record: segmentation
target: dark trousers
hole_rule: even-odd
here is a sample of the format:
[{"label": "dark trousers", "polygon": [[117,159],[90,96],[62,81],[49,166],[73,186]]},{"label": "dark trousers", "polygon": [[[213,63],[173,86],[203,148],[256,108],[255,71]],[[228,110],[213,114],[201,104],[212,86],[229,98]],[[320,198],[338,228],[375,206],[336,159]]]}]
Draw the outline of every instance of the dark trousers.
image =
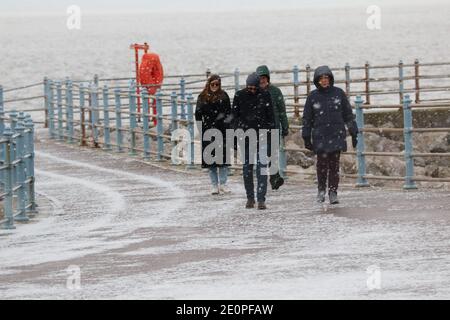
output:
[{"label": "dark trousers", "polygon": [[256,158],[256,179],[257,183],[256,196],[258,202],[265,202],[266,198],[268,179],[268,174],[263,174],[268,172],[262,172],[263,169],[267,168],[268,164],[261,163],[260,156],[260,145],[258,140],[257,152],[256,155],[249,155],[249,146],[246,142],[245,149],[245,154],[242,158],[244,159],[243,170],[243,174],[244,186],[246,190],[247,199],[251,200],[255,200],[254,176],[255,160]]},{"label": "dark trousers", "polygon": [[327,187],[327,180],[329,192],[337,192],[339,184],[339,171],[340,155],[340,151],[329,153],[321,153],[317,154],[317,171],[318,187],[319,191],[326,191]]}]

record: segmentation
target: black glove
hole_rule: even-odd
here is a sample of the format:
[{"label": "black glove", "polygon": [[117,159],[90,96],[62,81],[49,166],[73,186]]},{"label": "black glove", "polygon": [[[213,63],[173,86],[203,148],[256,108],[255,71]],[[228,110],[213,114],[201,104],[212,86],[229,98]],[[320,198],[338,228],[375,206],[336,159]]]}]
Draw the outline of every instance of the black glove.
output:
[{"label": "black glove", "polygon": [[313,150],[313,146],[311,141],[311,137],[309,136],[307,137],[303,137],[304,142],[305,146],[305,148],[311,151]]},{"label": "black glove", "polygon": [[356,149],[358,141],[358,139],[357,135],[352,135],[352,143],[353,149]]},{"label": "black glove", "polygon": [[284,137],[288,136],[289,132],[289,129],[283,129],[281,135],[282,133],[282,137]]}]

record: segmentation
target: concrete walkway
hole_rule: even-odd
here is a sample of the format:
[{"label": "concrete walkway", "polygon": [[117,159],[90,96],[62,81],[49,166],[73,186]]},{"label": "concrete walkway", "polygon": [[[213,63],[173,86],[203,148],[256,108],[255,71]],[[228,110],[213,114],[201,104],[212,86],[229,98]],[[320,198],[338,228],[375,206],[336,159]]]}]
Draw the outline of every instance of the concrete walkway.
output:
[{"label": "concrete walkway", "polygon": [[[29,223],[11,231],[0,231],[0,299],[45,298],[74,299],[118,298],[157,299],[222,299],[277,299],[322,298],[333,299],[450,298],[450,196],[448,192],[424,190],[414,191],[343,188],[340,192],[341,204],[325,210],[314,202],[316,187],[291,180],[277,192],[268,192],[268,211],[244,210],[245,195],[240,176],[231,177],[232,195],[210,196],[207,175],[199,170],[183,173],[159,168],[130,157],[41,139],[36,146],[37,190],[41,213]],[[80,270],[80,289],[73,290],[71,279],[76,279]]]}]

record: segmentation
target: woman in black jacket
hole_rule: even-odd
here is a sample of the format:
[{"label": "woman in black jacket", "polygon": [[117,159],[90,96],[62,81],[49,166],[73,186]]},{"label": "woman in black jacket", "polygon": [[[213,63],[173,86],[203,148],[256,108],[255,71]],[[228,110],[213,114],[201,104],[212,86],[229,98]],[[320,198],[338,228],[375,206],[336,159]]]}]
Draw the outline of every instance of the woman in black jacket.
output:
[{"label": "woman in black jacket", "polygon": [[313,151],[317,156],[318,200],[318,202],[324,202],[328,179],[329,199],[331,204],[338,204],[337,192],[339,183],[339,172],[340,152],[347,152],[346,131],[346,125],[352,138],[352,144],[355,149],[357,142],[357,136],[358,130],[350,104],[344,91],[334,86],[334,77],[332,72],[328,66],[322,66],[315,69],[314,79],[314,83],[317,89],[311,92],[307,99],[303,113],[303,121],[302,136],[304,140],[306,148]]},{"label": "woman in black jacket", "polygon": [[[197,122],[201,122],[202,152],[202,168],[208,168],[212,186],[212,194],[216,195],[220,193],[228,193],[231,191],[226,187],[228,172],[228,168],[229,164],[226,163],[226,129],[230,128],[231,112],[231,104],[228,94],[222,89],[220,76],[216,75],[211,75],[207,81],[204,89],[197,99],[197,104],[195,112],[195,118]],[[215,159],[215,150],[204,150],[212,143],[219,146],[223,152],[223,156],[219,159]],[[216,133],[221,132],[221,137]],[[205,132],[207,135],[205,140],[204,138]]]}]

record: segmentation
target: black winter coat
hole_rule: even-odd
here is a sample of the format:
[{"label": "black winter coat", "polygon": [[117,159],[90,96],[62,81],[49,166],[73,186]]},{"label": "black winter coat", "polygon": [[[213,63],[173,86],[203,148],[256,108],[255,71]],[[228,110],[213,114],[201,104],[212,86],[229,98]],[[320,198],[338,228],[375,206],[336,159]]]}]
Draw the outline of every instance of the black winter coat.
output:
[{"label": "black winter coat", "polygon": [[[358,130],[352,110],[351,106],[345,93],[341,88],[334,87],[334,77],[331,71],[328,67],[324,66],[316,69],[314,76],[314,82],[317,89],[311,92],[307,99],[303,113],[303,125],[302,134],[303,138],[312,137],[313,149],[316,154],[324,152],[328,153],[338,151],[347,151],[346,132],[346,124],[351,136],[357,135]],[[318,82],[321,75],[328,75],[330,78],[330,86],[327,88],[322,88]]]},{"label": "black winter coat", "polygon": [[[202,121],[202,168],[208,168],[214,166],[222,166],[226,165],[226,156],[227,152],[226,139],[226,129],[232,129],[231,120],[231,106],[230,99],[227,93],[224,91],[224,96],[220,99],[214,102],[204,102],[200,97],[198,98],[195,113],[195,121]],[[223,160],[208,164],[205,161],[203,152],[207,146],[215,141],[214,139],[211,141],[204,141],[203,138],[205,132],[210,129],[216,129],[220,131],[222,135],[222,141],[218,142],[223,148]],[[210,155],[215,156],[214,151]]]},{"label": "black winter coat", "polygon": [[245,131],[249,129],[272,129],[276,128],[274,110],[271,96],[269,92],[258,89],[256,93],[251,93],[246,88],[237,92],[233,100],[232,113],[235,129],[242,129]]}]

